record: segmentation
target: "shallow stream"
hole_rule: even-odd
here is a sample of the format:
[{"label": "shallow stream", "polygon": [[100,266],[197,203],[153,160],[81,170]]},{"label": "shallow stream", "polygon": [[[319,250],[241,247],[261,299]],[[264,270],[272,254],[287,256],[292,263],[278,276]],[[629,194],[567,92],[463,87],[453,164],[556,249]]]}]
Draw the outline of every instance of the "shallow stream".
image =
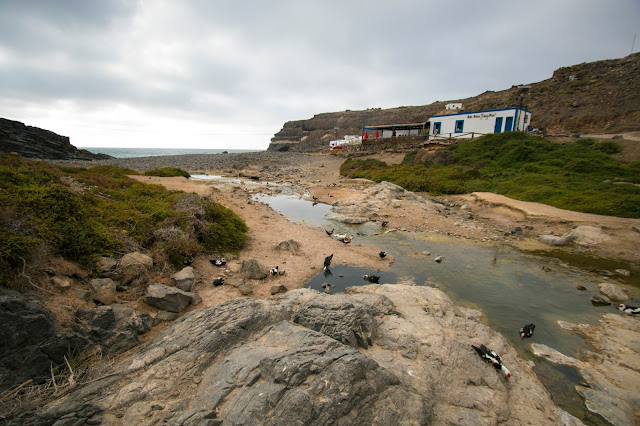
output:
[{"label": "shallow stream", "polygon": [[[370,284],[361,276],[374,274],[380,276],[380,283],[395,283],[399,279],[408,278],[420,285],[432,285],[441,289],[459,305],[483,311],[485,323],[506,337],[523,358],[535,361],[538,375],[560,407],[591,424],[605,424],[598,416],[588,412],[574,388],[582,379],[576,370],[552,365],[533,355],[530,344],[535,342],[545,344],[567,355],[575,357],[579,348],[588,348],[581,338],[565,331],[556,324],[558,320],[580,323],[597,323],[603,313],[621,313],[612,306],[596,307],[591,304],[590,297],[599,293],[597,285],[606,280],[611,273],[602,273],[624,267],[632,270],[632,277],[638,277],[637,265],[622,265],[606,260],[572,255],[573,259],[559,259],[560,252],[523,253],[503,244],[487,244],[433,234],[396,231],[388,232],[373,223],[354,225],[328,220],[324,217],[332,208],[328,205],[313,203],[290,191],[274,195],[256,194],[252,199],[265,203],[295,222],[354,235],[353,243],[376,246],[394,256],[395,260],[391,269],[378,271],[345,266],[333,266],[330,274],[320,272],[304,285],[323,292],[323,283],[332,284],[331,293],[340,292],[347,286]],[[530,339],[520,340],[519,329],[528,322],[536,325],[534,336]],[[626,280],[631,295],[637,295],[638,288]],[[440,264],[433,260],[438,256],[444,256]],[[577,286],[584,286],[586,290],[578,290]],[[334,257],[334,265],[340,262]]]}]

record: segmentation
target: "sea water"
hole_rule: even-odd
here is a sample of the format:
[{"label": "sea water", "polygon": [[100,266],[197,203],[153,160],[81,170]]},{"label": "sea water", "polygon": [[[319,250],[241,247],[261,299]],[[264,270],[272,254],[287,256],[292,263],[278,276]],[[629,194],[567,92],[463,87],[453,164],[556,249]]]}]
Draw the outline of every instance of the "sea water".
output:
[{"label": "sea water", "polygon": [[256,152],[260,150],[221,149],[187,149],[165,148],[124,148],[102,147],[77,147],[80,149],[84,149],[95,154],[105,154],[117,158],[131,158],[140,157],[163,156],[188,155],[191,154],[219,154],[224,152],[231,153]]}]

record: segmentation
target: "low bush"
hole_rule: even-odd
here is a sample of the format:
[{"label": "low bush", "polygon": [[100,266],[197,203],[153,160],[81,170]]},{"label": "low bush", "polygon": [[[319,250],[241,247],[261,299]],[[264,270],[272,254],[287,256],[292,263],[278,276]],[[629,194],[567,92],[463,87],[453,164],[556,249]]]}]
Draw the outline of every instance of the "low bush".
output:
[{"label": "low bush", "polygon": [[[570,210],[623,217],[640,218],[640,162],[634,162],[624,165],[610,155],[621,151],[620,145],[614,141],[595,142],[589,139],[580,139],[574,142],[560,144],[538,137],[516,132],[488,135],[474,140],[462,141],[454,145],[424,154],[416,151],[410,152],[401,164],[389,166],[374,160],[347,160],[341,167],[341,175],[395,183],[409,190],[429,192],[433,195],[483,191],[494,192],[525,201],[535,201]],[[622,181],[629,184],[613,184]]]},{"label": "low bush", "polygon": [[603,141],[595,143],[594,148],[597,150],[606,154],[616,154],[622,152],[622,146],[618,142],[610,140],[612,141]]},{"label": "low bush", "polygon": [[147,176],[166,177],[179,177],[181,176],[189,179],[191,175],[183,169],[172,167],[164,167],[166,168],[161,168],[150,170],[143,174]]},{"label": "low bush", "polygon": [[[0,267],[4,272],[0,284],[14,287],[28,264],[34,260],[36,252],[46,252],[89,267],[98,256],[112,255],[133,244],[138,248],[154,251],[158,256],[175,267],[184,266],[185,260],[203,252],[239,250],[246,240],[247,225],[230,210],[212,201],[181,192],[165,190],[163,186],[143,184],[127,177],[131,170],[108,166],[90,168],[56,167],[40,161],[26,160],[10,155],[0,156],[0,202],[3,208],[0,214]],[[200,212],[199,216],[185,210],[184,206],[193,204]]]}]

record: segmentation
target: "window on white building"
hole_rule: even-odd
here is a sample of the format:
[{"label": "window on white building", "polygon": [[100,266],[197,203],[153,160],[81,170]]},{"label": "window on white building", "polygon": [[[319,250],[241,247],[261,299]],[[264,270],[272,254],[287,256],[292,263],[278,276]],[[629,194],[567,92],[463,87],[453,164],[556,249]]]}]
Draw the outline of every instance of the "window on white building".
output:
[{"label": "window on white building", "polygon": [[462,133],[463,131],[464,120],[456,120],[455,127],[455,133]]}]

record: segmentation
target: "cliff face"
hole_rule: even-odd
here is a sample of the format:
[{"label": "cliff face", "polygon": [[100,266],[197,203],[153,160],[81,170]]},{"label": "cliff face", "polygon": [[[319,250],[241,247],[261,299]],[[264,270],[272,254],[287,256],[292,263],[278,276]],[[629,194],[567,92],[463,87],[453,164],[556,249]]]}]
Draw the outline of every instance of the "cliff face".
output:
[{"label": "cliff face", "polygon": [[548,134],[592,133],[612,133],[640,130],[640,52],[620,59],[606,60],[560,68],[554,72],[552,78],[539,82],[529,84],[530,88],[525,93],[516,86],[499,92],[488,91],[474,97],[433,103],[429,105],[355,111],[348,111],[318,114],[311,119],[287,122],[271,140],[268,150],[291,150],[308,152],[325,150],[331,140],[350,134],[360,135],[363,126],[402,123],[424,122],[434,115],[445,113],[445,104],[451,102],[462,102],[464,111],[496,109],[523,105],[532,112],[532,127],[546,129]]},{"label": "cliff face", "polygon": [[26,125],[20,122],[0,118],[0,153],[16,153],[22,157],[30,158],[49,159],[64,159],[89,160],[106,159],[111,157],[104,154],[94,154],[86,150],[78,149],[75,146],[71,145],[68,137],[59,135],[50,131]]}]

